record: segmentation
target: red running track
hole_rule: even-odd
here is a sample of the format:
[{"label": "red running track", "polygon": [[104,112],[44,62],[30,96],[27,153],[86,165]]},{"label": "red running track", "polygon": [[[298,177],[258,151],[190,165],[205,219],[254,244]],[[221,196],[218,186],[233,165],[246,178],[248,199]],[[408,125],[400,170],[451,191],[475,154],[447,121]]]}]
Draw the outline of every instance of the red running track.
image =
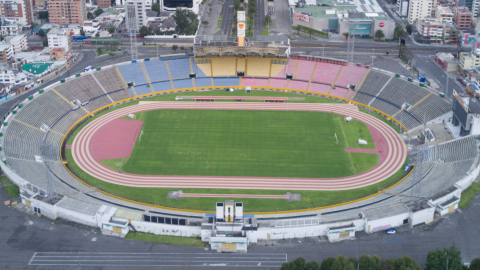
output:
[{"label": "red running track", "polygon": [[[401,168],[406,157],[407,150],[403,140],[393,129],[379,119],[364,113],[359,112],[355,105],[341,104],[311,103],[247,103],[227,102],[211,103],[189,102],[174,102],[150,102],[122,108],[104,115],[94,120],[81,130],[73,141],[72,148],[73,158],[80,168],[92,176],[104,181],[125,186],[146,187],[204,188],[245,189],[303,190],[341,190],[354,189],[374,184],[384,180]],[[233,177],[211,176],[175,176],[153,175],[138,175],[119,172],[103,165],[93,157],[89,147],[93,137],[97,130],[109,122],[129,114],[158,109],[191,109],[244,110],[272,110],[295,111],[309,111],[328,112],[352,117],[366,124],[375,138],[376,146],[380,155],[380,161],[377,166],[361,174],[339,178],[292,178],[270,177]]]}]

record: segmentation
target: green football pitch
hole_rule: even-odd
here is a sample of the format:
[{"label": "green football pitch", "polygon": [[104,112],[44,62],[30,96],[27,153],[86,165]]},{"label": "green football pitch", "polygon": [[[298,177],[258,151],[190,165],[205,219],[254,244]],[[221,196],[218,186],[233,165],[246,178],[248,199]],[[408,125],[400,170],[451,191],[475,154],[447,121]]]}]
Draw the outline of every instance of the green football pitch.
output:
[{"label": "green football pitch", "polygon": [[[156,110],[137,114],[137,120],[144,121],[141,141],[137,141],[130,158],[118,160],[101,160],[109,167],[131,173],[144,174],[248,176],[319,177],[330,178],[358,174],[378,164],[378,154],[346,153],[344,147],[361,148],[375,148],[369,130],[364,124],[357,121],[345,123],[342,116],[328,113],[310,112],[254,111]],[[381,182],[370,186],[352,190],[334,191],[318,191],[288,190],[293,193],[301,193],[303,201],[289,202],[277,199],[258,199],[244,198],[235,200],[244,202],[246,212],[292,210],[326,206],[358,199],[374,193],[393,184],[406,175],[401,168],[396,174]],[[70,149],[65,149],[69,168],[78,176],[89,184],[111,194],[136,201],[168,207],[198,210],[213,211],[217,198],[185,198],[181,200],[167,199],[168,192],[180,190],[177,188],[153,188],[129,187],[108,183],[92,177],[80,169],[73,160]],[[242,92],[209,91],[195,93],[195,95],[209,95],[305,97],[304,101],[288,101],[292,102],[323,103],[337,103],[332,100],[319,97],[280,92],[256,91],[246,94]],[[282,190],[200,189],[184,188],[184,193],[249,194],[282,195],[287,191]],[[67,141],[71,144],[78,131],[97,117],[123,107],[138,104],[137,100],[100,113],[82,124]],[[174,101],[176,96],[192,95],[192,91],[153,97],[143,100],[150,101]],[[360,110],[380,119],[394,128],[395,127],[379,115]],[[362,147],[356,143],[359,138],[367,140],[369,144]],[[339,139],[336,145],[335,132]]]},{"label": "green football pitch", "polygon": [[[346,147],[376,148],[367,126],[359,121],[344,122],[342,116],[329,113],[298,111],[260,111],[218,110],[153,110],[137,114],[137,120],[143,121],[141,140],[137,141],[129,159],[102,161],[106,165],[122,171],[135,174],[158,175],[242,176],[275,177],[330,178],[349,176],[366,171],[379,163],[378,154],[350,153],[345,151]],[[369,145],[358,145],[357,139],[365,139]],[[338,145],[335,135],[337,133]]]}]

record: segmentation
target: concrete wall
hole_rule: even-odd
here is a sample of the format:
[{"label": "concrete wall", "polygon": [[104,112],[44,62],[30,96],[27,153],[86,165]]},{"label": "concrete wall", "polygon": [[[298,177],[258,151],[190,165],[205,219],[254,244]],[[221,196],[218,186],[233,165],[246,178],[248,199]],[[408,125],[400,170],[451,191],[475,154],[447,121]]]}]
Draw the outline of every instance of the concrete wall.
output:
[{"label": "concrete wall", "polygon": [[174,236],[195,237],[201,237],[201,227],[191,226],[186,226],[172,225],[155,223],[142,221],[133,221],[132,219],[131,223],[137,231],[156,234],[157,235],[170,235]]},{"label": "concrete wall", "polygon": [[432,222],[434,218],[435,208],[436,207],[431,207],[415,212],[410,212],[410,219],[409,221],[411,226],[415,226],[419,224]]},{"label": "concrete wall", "polygon": [[77,212],[67,209],[60,207],[56,207],[58,217],[78,223],[83,224],[88,226],[97,227],[97,219],[96,215],[91,216],[89,215]]},{"label": "concrete wall", "polygon": [[405,219],[409,219],[409,212],[406,212],[401,214],[376,220],[371,221],[367,219],[367,221],[365,225],[365,231],[368,233],[372,233],[378,231],[384,230],[400,226],[404,224],[403,222]]},{"label": "concrete wall", "polygon": [[32,211],[33,210],[35,206],[36,207],[40,209],[42,215],[54,220],[55,219],[57,218],[57,212],[54,205],[49,204],[42,201],[37,200],[32,197],[31,200]]}]

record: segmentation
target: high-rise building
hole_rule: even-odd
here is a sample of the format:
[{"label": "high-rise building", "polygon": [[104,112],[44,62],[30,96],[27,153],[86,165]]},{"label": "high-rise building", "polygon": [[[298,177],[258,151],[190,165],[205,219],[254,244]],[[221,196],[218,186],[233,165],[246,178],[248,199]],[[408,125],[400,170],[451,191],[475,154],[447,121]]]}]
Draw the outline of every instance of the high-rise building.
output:
[{"label": "high-rise building", "polygon": [[455,7],[454,10],[454,20],[456,24],[457,27],[462,28],[466,28],[471,27],[472,21],[472,14],[467,8],[463,7]]},{"label": "high-rise building", "polygon": [[397,3],[395,11],[399,17],[404,18],[408,16],[408,8],[409,0],[398,0]]},{"label": "high-rise building", "polygon": [[87,18],[87,12],[85,0],[49,0],[48,3],[49,19],[50,23],[61,24],[82,24]]},{"label": "high-rise building", "polygon": [[[147,26],[146,5],[145,0],[126,0],[125,4],[126,20],[126,25],[127,31],[131,32],[130,31],[130,25],[135,25],[136,30],[135,28],[134,30],[138,31],[142,26]],[[128,18],[132,18],[130,17],[135,17],[132,19],[135,19],[135,23],[129,23]]]},{"label": "high-rise building", "polygon": [[421,20],[427,17],[430,17],[432,13],[433,8],[434,9],[432,0],[410,0],[409,6],[408,17],[408,21],[410,24],[414,24],[417,19]]},{"label": "high-rise building", "polygon": [[0,0],[0,8],[2,21],[7,20],[5,21],[15,22],[20,24],[24,26],[30,26],[34,19],[33,15],[32,0]]},{"label": "high-rise building", "polygon": [[98,8],[107,8],[111,6],[111,0],[97,0],[97,4]]}]

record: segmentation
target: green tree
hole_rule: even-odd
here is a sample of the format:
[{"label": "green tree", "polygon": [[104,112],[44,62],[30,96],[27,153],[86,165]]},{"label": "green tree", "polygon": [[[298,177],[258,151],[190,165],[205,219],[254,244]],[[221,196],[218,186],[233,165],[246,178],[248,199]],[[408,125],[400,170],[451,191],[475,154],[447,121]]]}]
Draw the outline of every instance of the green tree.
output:
[{"label": "green tree", "polygon": [[401,37],[405,38],[406,34],[403,28],[399,25],[398,24],[395,28],[394,33],[395,38],[397,39]]},{"label": "green tree", "polygon": [[375,37],[379,40],[385,36],[383,31],[380,29],[375,32]]},{"label": "green tree", "polygon": [[86,34],[84,30],[83,29],[82,27],[80,30],[80,36],[85,36]]},{"label": "green tree", "polygon": [[113,49],[117,49],[120,43],[118,42],[120,41],[113,41],[110,43],[110,47]]},{"label": "green tree", "polygon": [[382,269],[381,264],[381,259],[377,256],[363,255],[360,257],[359,264],[359,269],[362,270],[378,270]]},{"label": "green tree", "polygon": [[411,35],[413,31],[413,26],[411,24],[407,24],[406,26],[406,30],[409,35]]},{"label": "green tree", "polygon": [[342,34],[346,39],[347,41],[349,37],[349,34],[350,33],[346,32]]},{"label": "green tree", "polygon": [[172,44],[172,50],[176,51],[178,49],[178,45],[174,44],[173,46]]},{"label": "green tree", "polygon": [[139,34],[143,37],[144,37],[150,34],[150,30],[149,27],[148,27],[144,25],[145,26],[142,26],[139,30]]},{"label": "green tree", "polygon": [[403,257],[399,257],[395,262],[395,270],[421,270],[421,268],[419,264],[410,257],[409,256],[405,256]]},{"label": "green tree", "polygon": [[452,245],[449,249],[445,248],[442,250],[437,249],[428,253],[425,265],[425,270],[447,269],[447,257],[448,259],[448,270],[461,270],[462,266],[460,252]]},{"label": "green tree", "polygon": [[113,57],[114,55],[115,57],[115,52],[109,52],[109,55]]},{"label": "green tree", "polygon": [[299,31],[303,28],[299,25],[295,26],[292,26],[293,29],[297,31],[297,35],[299,35]]},{"label": "green tree", "polygon": [[97,50],[98,55],[100,55],[102,52],[102,48],[98,47]]},{"label": "green tree", "polygon": [[151,7],[151,10],[154,11],[158,12],[158,13],[162,12],[160,10],[160,4],[158,3],[153,3]]},{"label": "green tree", "polygon": [[162,35],[163,34],[161,30],[158,28],[156,30],[155,28],[154,34],[157,35]]},{"label": "green tree", "polygon": [[44,47],[48,47],[48,39],[46,36],[43,40],[43,45]]},{"label": "green tree", "polygon": [[113,33],[115,31],[115,27],[113,25],[109,27],[108,30],[109,33]]},{"label": "green tree", "polygon": [[97,8],[99,9],[95,10],[94,14],[95,12],[95,16],[97,16],[97,17],[104,12],[102,8]]},{"label": "green tree", "polygon": [[292,261],[283,264],[281,268],[279,269],[284,270],[291,270],[289,269],[296,270],[320,270],[320,268],[317,262],[313,261],[311,261],[307,263],[305,259],[302,257],[298,257],[298,258]]},{"label": "green tree", "polygon": [[207,21],[202,21],[202,24],[205,26],[209,24],[209,22]]},{"label": "green tree", "polygon": [[187,30],[191,34],[194,28],[196,31],[196,27],[198,27],[198,17],[196,14],[189,10],[181,9],[178,8],[172,17],[175,19],[176,25],[176,29],[175,29],[178,34],[186,34]]},{"label": "green tree", "polygon": [[331,257],[327,257],[329,258],[324,259],[321,264],[320,269],[321,270],[330,270],[332,266],[335,261],[335,258]]},{"label": "green tree", "polygon": [[48,20],[49,16],[48,11],[40,11],[38,17],[39,19],[44,20]]},{"label": "green tree", "polygon": [[473,259],[471,262],[469,269],[472,270],[480,270],[480,258],[475,258],[477,259]]},{"label": "green tree", "polygon": [[312,35],[315,31],[314,29],[310,28],[306,28],[306,33],[310,35],[310,39]]},{"label": "green tree", "polygon": [[266,28],[270,28],[270,25],[272,21],[271,17],[268,15],[267,16],[266,15],[264,19],[265,25],[268,27]]},{"label": "green tree", "polygon": [[234,0],[233,5],[235,9],[235,10],[239,10],[240,6],[240,0]]},{"label": "green tree", "polygon": [[396,261],[393,259],[383,259],[381,263],[382,264],[382,268],[386,270],[396,270]]},{"label": "green tree", "polygon": [[39,29],[38,34],[40,37],[45,37],[45,31],[43,29]]},{"label": "green tree", "polygon": [[331,270],[353,270],[355,269],[353,263],[350,262],[347,257],[343,256],[344,255],[339,255],[335,260],[330,269]]},{"label": "green tree", "polygon": [[90,12],[87,13],[87,18],[88,20],[92,20],[94,17],[92,13]]}]

